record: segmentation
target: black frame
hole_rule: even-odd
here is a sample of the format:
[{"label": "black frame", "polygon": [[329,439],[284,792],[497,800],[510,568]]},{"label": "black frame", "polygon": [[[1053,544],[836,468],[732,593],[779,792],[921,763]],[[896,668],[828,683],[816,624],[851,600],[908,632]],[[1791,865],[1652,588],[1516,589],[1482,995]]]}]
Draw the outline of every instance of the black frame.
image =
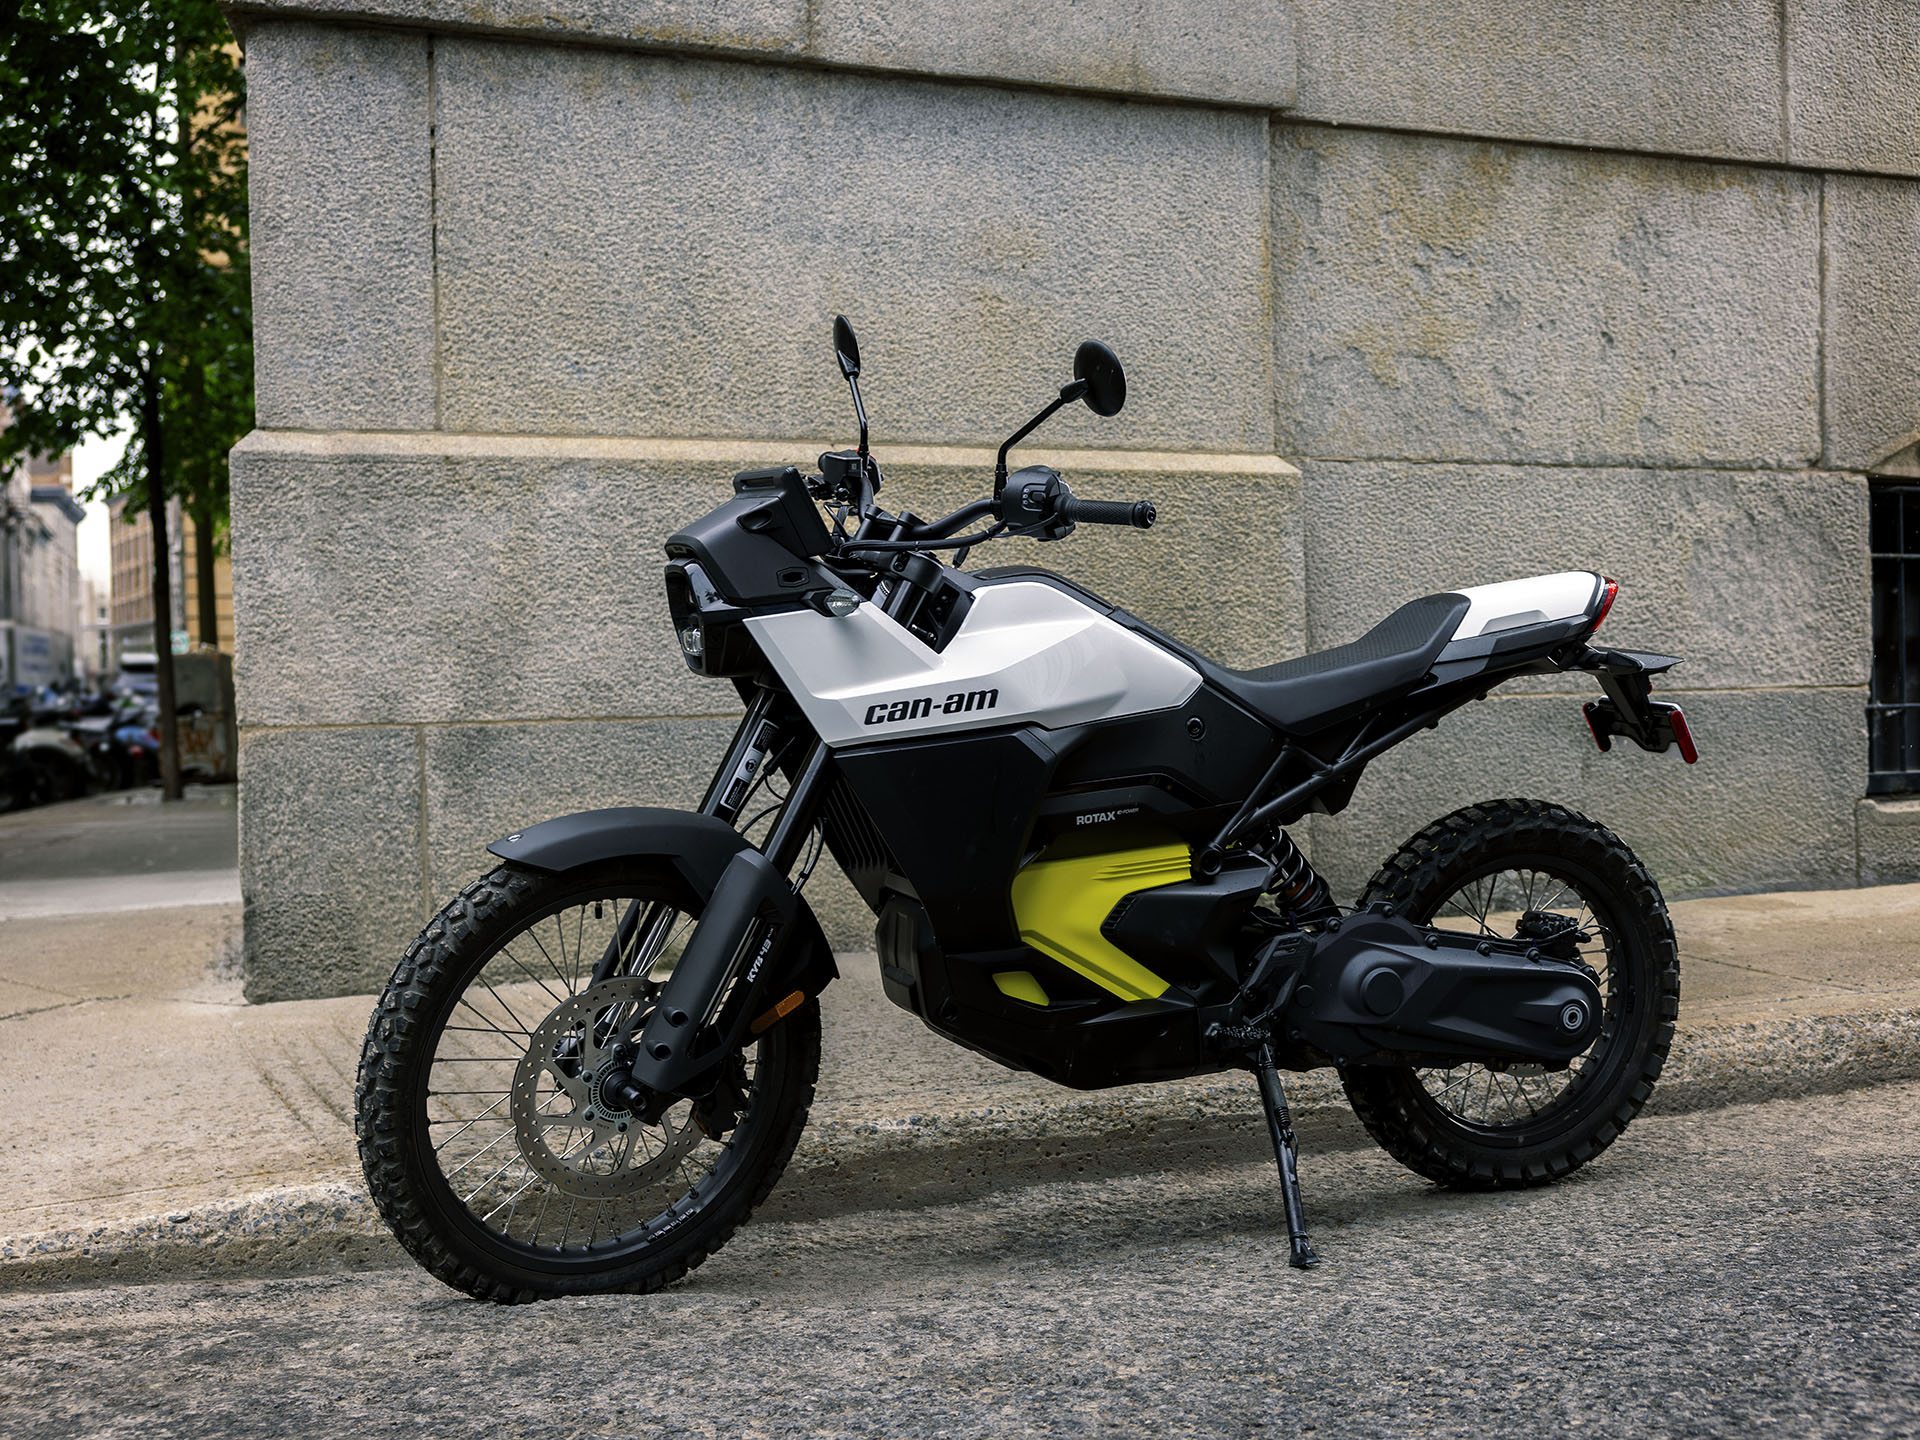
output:
[{"label": "black frame", "polygon": [[1869,690],[1867,794],[1876,796],[1920,794],[1920,481],[1873,480],[1869,490],[1869,543],[1872,595],[1872,659]]}]

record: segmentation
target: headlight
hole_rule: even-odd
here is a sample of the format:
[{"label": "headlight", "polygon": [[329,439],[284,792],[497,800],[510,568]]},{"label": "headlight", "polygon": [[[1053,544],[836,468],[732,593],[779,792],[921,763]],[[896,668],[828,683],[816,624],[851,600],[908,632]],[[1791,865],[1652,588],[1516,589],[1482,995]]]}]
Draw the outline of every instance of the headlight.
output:
[{"label": "headlight", "polygon": [[764,667],[764,660],[742,621],[749,612],[732,605],[714,591],[700,567],[692,562],[672,562],[666,567],[665,584],[669,612],[675,636],[686,665],[696,674],[715,677],[751,674]]}]

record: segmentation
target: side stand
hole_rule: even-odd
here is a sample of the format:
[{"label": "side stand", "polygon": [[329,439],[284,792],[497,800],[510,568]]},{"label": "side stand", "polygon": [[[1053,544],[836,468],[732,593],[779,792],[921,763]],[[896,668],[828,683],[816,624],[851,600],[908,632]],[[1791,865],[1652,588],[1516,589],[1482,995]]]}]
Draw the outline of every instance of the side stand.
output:
[{"label": "side stand", "polygon": [[1290,1245],[1290,1263],[1294,1268],[1310,1269],[1320,1262],[1308,1238],[1297,1172],[1297,1147],[1291,1114],[1270,1043],[1263,1040],[1252,1058],[1279,1170]]}]

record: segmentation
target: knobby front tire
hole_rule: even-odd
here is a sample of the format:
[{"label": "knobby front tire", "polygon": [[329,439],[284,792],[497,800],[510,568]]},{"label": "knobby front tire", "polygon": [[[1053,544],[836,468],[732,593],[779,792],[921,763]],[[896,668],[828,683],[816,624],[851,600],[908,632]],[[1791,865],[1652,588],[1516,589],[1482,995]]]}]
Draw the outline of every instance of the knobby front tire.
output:
[{"label": "knobby front tire", "polygon": [[[534,1134],[560,1136],[547,1151],[526,1144],[526,1096],[537,1091],[566,1110],[560,1072],[594,1024],[583,1017],[559,1044],[532,1036],[590,986],[592,966],[628,904],[658,905],[691,926],[707,897],[687,895],[669,864],[636,860],[558,876],[503,864],[456,895],[407,948],[371,1018],[358,1075],[356,1136],[370,1195],[397,1240],[433,1276],[477,1298],[510,1304],[583,1293],[653,1291],[680,1278],[713,1254],[765,1199],[788,1163],[806,1121],[818,1071],[821,1032],[818,1001],[810,1001],[743,1049],[738,1072],[743,1098],[736,1125],[721,1138],[707,1134],[684,1104],[654,1127],[621,1117],[655,1137],[641,1149],[639,1133],[595,1141],[588,1126],[533,1110]],[[550,1062],[530,1086],[524,1057]],[[631,980],[658,990],[638,965]]]}]

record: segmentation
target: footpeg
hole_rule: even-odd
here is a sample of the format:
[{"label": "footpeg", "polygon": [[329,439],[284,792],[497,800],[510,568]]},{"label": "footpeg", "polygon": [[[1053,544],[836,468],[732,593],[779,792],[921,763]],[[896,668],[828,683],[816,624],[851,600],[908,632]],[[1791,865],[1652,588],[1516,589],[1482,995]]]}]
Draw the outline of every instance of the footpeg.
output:
[{"label": "footpeg", "polygon": [[1262,1041],[1254,1055],[1254,1067],[1280,1174],[1282,1195],[1289,1235],[1290,1263],[1294,1268],[1309,1269],[1317,1266],[1320,1260],[1307,1235],[1302,1198],[1297,1173],[1297,1146],[1290,1108],[1280,1078],[1270,1041]]}]

